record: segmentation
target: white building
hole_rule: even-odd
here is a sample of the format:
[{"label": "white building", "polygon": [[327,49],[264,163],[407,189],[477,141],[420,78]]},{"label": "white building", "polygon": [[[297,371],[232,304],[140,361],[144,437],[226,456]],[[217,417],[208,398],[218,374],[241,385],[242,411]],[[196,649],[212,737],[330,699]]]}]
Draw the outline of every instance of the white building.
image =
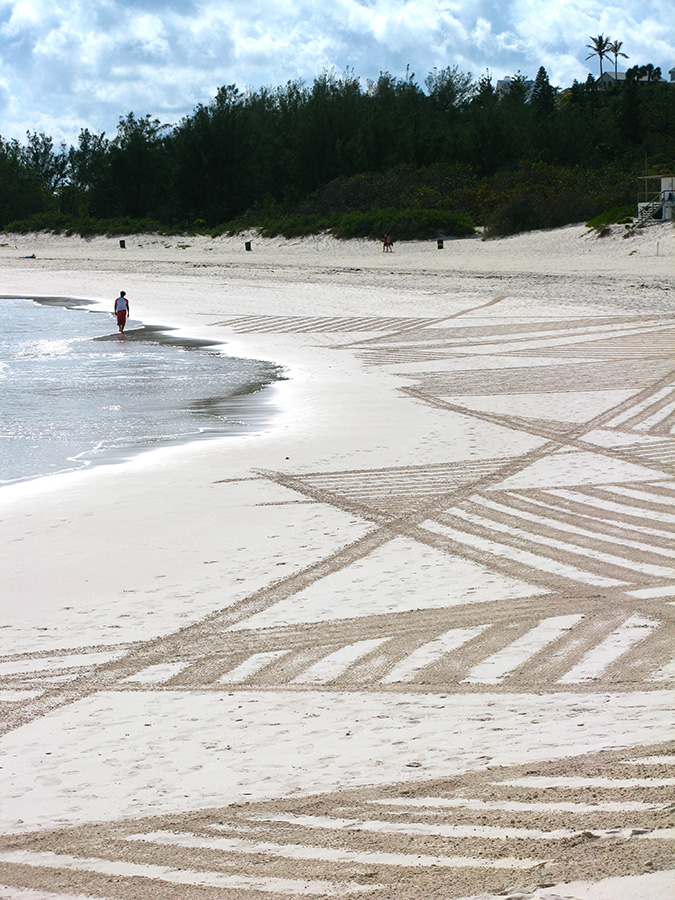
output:
[{"label": "white building", "polygon": [[[498,96],[502,97],[508,94],[514,79],[512,76],[505,76],[504,78],[498,80],[495,87],[495,91]],[[529,79],[524,79],[524,84],[526,92],[526,101],[530,102],[535,82]]]},{"label": "white building", "polygon": [[[596,83],[606,88],[615,84],[623,84],[626,80],[626,72],[621,72],[608,71],[603,72],[602,76],[596,79]],[[636,79],[637,82],[647,83],[647,77],[646,75]],[[671,82],[675,81],[675,68],[670,71]],[[662,76],[658,83],[668,83]]]},{"label": "white building", "polygon": [[638,200],[638,219],[641,225],[648,222],[671,221],[675,220],[675,175],[659,175],[655,176],[645,176],[641,179],[644,183],[643,201]]}]

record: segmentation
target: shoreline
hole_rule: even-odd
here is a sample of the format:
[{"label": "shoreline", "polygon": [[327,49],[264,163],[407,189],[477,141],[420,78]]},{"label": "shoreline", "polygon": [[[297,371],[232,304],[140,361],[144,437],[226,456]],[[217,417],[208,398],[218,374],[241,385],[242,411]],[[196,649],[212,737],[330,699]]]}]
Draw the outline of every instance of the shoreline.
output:
[{"label": "shoreline", "polygon": [[[227,421],[219,424],[201,425],[196,421],[194,430],[168,435],[149,435],[143,440],[117,438],[111,443],[86,447],[64,460],[64,468],[48,472],[37,472],[0,482],[0,489],[38,479],[81,472],[102,465],[117,465],[128,462],[141,453],[166,449],[190,443],[259,432],[268,426],[270,416],[274,416],[273,402],[269,393],[265,397],[259,396],[285,378],[281,369],[261,360],[250,360],[265,366],[271,379],[250,381],[222,397],[215,396],[193,399],[182,407],[184,413],[195,410],[195,404],[217,405],[220,416],[227,415]],[[227,371],[228,360],[235,359],[228,354],[227,344],[220,340],[181,335],[179,326],[163,324],[148,325],[139,320],[133,320],[133,326],[124,333],[125,346],[131,341],[198,351],[204,350],[219,354]],[[105,311],[94,301],[85,298],[24,295],[0,294],[0,303],[4,300],[26,300],[39,305],[54,306],[72,311],[91,311],[105,315]],[[92,341],[116,341],[119,337],[116,332],[87,338]]]},{"label": "shoreline", "polygon": [[[0,491],[6,598],[0,621],[0,693],[5,805],[0,842],[0,884],[42,890],[59,862],[34,851],[68,854],[76,861],[58,872],[69,893],[112,897],[95,874],[116,859],[121,880],[145,875],[158,897],[180,868],[186,899],[198,883],[246,891],[252,853],[260,854],[259,883],[267,892],[325,894],[378,887],[394,900],[445,890],[448,897],[487,899],[509,889],[548,900],[544,881],[576,900],[616,900],[639,889],[654,900],[670,875],[667,808],[675,776],[673,715],[675,574],[671,535],[675,512],[672,453],[675,230],[648,235],[629,247],[619,234],[597,240],[576,227],[488,243],[397,246],[391,255],[359,242],[270,242],[248,254],[232,240],[185,248],[147,243],[123,257],[103,240],[43,239],[44,260],[16,260],[0,247],[0,262],[7,287],[92,296],[103,308],[122,286],[145,323],[175,322],[180,334],[226,342],[229,355],[275,360],[291,377],[276,385],[280,414],[264,432],[145,453],[123,466],[48,478]],[[226,855],[233,882],[218,883],[215,848]],[[533,861],[533,871],[508,866],[515,856]],[[100,860],[100,842],[110,836],[110,858]],[[123,553],[115,552],[114,535],[124,535]],[[657,880],[647,876],[645,846]]]}]

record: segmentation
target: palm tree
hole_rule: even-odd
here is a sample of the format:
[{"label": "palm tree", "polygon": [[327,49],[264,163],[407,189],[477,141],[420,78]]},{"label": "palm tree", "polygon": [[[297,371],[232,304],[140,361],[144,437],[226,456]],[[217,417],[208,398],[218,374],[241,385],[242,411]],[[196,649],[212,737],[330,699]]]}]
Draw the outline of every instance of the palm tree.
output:
[{"label": "palm tree", "polygon": [[603,71],[602,68],[602,64],[603,58],[608,58],[610,50],[610,38],[601,34],[595,38],[589,37],[592,43],[586,46],[587,49],[591,49],[592,53],[585,59],[589,59],[593,56],[597,55],[599,59],[600,69],[600,78],[602,78]]},{"label": "palm tree", "polygon": [[625,53],[621,52],[621,47],[623,46],[623,42],[619,41],[615,41],[608,44],[608,52],[614,57],[615,67],[615,82],[618,81],[618,58],[619,56],[626,59],[630,58]]}]

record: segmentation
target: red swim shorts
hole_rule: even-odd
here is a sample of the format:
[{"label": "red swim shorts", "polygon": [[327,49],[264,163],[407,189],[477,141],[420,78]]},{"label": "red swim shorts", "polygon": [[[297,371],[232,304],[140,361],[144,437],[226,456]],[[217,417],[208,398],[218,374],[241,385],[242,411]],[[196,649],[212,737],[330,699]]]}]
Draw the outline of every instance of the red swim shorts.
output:
[{"label": "red swim shorts", "polygon": [[119,310],[116,314],[118,326],[124,327],[126,320],[127,314],[126,310]]}]

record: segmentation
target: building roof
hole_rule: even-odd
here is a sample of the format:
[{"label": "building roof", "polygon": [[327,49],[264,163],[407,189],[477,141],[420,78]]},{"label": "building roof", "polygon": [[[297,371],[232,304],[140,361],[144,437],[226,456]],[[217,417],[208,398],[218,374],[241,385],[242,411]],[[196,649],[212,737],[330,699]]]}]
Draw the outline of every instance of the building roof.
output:
[{"label": "building roof", "polygon": [[[605,83],[610,82],[618,82],[625,81],[627,72],[617,72],[616,74],[612,71],[605,71],[596,81]],[[648,77],[644,76],[635,80],[637,81],[646,82]],[[669,71],[669,75],[675,73],[675,67]],[[667,80],[662,77],[658,81],[667,83]]]}]

